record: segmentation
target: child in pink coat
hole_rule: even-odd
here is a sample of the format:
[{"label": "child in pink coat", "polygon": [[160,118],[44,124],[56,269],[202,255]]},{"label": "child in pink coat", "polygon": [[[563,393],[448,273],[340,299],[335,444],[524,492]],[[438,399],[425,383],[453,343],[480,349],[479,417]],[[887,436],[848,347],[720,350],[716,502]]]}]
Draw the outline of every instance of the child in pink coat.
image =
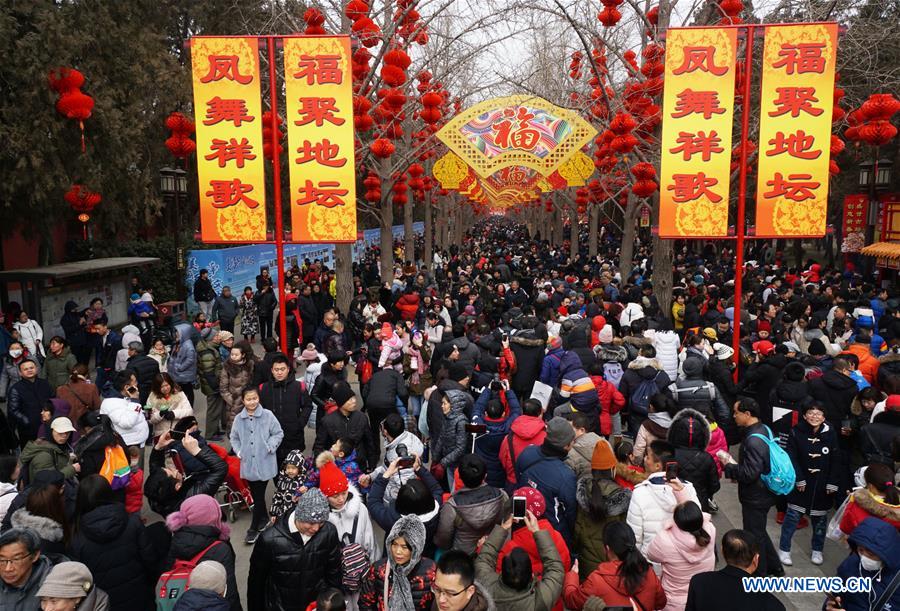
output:
[{"label": "child in pink coat", "polygon": [[723,476],[724,466],[717,455],[718,450],[723,450],[727,453],[729,450],[725,434],[721,427],[715,421],[713,415],[707,414],[706,416],[710,425],[710,441],[705,451],[713,457],[718,473],[720,479]]},{"label": "child in pink coat", "polygon": [[[382,336],[381,351],[379,362],[379,370],[390,366],[402,373],[403,341],[394,331],[393,327],[390,323],[384,322],[381,331]],[[399,358],[399,363],[395,363]]]},{"label": "child in pink coat", "polygon": [[698,505],[692,501],[687,501],[676,506],[672,520],[667,520],[662,529],[651,542],[647,550],[647,559],[662,566],[661,584],[667,601],[664,611],[685,611],[689,585],[692,576],[698,573],[715,570],[715,544],[716,530],[710,519],[709,514],[703,513]]}]

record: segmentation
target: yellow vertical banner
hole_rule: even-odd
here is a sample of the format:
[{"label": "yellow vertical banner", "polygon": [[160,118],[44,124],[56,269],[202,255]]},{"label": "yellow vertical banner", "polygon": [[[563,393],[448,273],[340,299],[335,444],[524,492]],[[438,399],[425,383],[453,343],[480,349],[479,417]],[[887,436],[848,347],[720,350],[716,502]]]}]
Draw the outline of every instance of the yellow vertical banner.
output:
[{"label": "yellow vertical banner", "polygon": [[823,237],[826,231],[830,147],[837,38],[837,23],[766,26],[760,101],[760,125],[756,206],[756,237]]},{"label": "yellow vertical banner", "polygon": [[196,132],[201,238],[204,242],[249,242],[266,240],[266,210],[261,109],[260,65],[257,38],[193,37],[191,41],[192,75]]},{"label": "yellow vertical banner", "polygon": [[736,28],[669,28],[666,37],[666,44],[660,176],[659,236],[664,238],[705,237],[720,237],[728,234],[728,219],[737,34]]},{"label": "yellow vertical banner", "polygon": [[350,38],[345,36],[311,36],[284,38],[284,66],[290,190],[291,224],[293,241],[309,243],[356,242],[357,236],[352,76],[350,68]]}]

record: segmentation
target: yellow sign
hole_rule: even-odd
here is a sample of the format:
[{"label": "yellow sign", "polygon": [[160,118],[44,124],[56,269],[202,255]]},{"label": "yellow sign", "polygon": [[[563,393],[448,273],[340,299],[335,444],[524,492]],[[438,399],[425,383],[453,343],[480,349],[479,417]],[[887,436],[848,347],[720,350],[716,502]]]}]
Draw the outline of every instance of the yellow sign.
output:
[{"label": "yellow sign", "polygon": [[793,237],[821,237],[825,234],[829,177],[830,145],[837,36],[837,23],[766,27],[762,72],[760,115],[760,140],[756,208],[756,238]]},{"label": "yellow sign", "polygon": [[667,32],[665,65],[660,185],[659,235],[664,238],[727,236],[728,218],[737,31],[733,28],[670,28]]},{"label": "yellow sign", "polygon": [[194,37],[191,42],[192,70],[196,131],[201,239],[205,242],[249,242],[266,240],[266,209],[260,90],[258,40],[253,38]]},{"label": "yellow sign", "polygon": [[294,241],[309,243],[356,242],[357,235],[352,76],[350,68],[350,39],[346,36],[311,36],[284,39],[285,84],[292,229]]}]

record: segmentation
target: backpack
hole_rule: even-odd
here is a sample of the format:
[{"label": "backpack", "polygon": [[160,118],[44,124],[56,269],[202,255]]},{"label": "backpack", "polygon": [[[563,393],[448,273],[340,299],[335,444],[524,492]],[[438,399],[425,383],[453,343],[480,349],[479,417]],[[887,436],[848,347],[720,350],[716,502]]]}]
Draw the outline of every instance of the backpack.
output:
[{"label": "backpack", "polygon": [[611,361],[603,364],[603,376],[605,380],[613,384],[616,389],[618,389],[621,380],[624,374],[624,371],[620,363],[616,361]]},{"label": "backpack", "polygon": [[172,568],[168,571],[162,573],[156,585],[156,611],[172,611],[177,601],[188,588],[188,583],[191,572],[210,549],[223,542],[216,540],[189,560],[176,560]]},{"label": "backpack", "polygon": [[640,416],[646,416],[649,412],[650,398],[659,392],[656,382],[659,372],[652,378],[646,379],[642,379],[631,395],[630,400],[633,413]]},{"label": "backpack", "polygon": [[99,472],[110,484],[113,490],[125,489],[131,477],[131,470],[130,463],[121,446],[117,445],[113,445],[105,447],[104,461]]},{"label": "backpack", "polygon": [[758,437],[766,443],[769,449],[770,473],[761,474],[760,478],[770,491],[777,495],[786,495],[793,490],[796,480],[796,475],[790,457],[773,436],[771,430],[766,426],[768,437],[755,433],[750,437]]},{"label": "backpack", "polygon": [[344,535],[341,551],[341,584],[343,588],[351,592],[359,591],[362,579],[370,567],[370,563],[365,548],[355,541],[359,516],[354,519],[351,533]]}]

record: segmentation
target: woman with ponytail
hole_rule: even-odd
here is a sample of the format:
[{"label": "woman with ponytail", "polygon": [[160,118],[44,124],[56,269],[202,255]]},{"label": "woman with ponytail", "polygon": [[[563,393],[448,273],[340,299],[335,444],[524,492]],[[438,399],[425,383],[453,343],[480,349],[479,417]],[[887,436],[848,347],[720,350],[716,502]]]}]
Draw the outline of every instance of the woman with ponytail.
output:
[{"label": "woman with ponytail", "polygon": [[840,530],[849,536],[859,524],[868,517],[874,517],[886,521],[900,531],[900,491],[895,484],[895,473],[891,467],[883,463],[873,462],[866,467],[864,473],[865,487],[855,490],[852,494],[840,523]]},{"label": "woman with ponytail", "polygon": [[606,524],[603,535],[607,561],[600,564],[583,583],[579,584],[577,560],[566,575],[563,590],[563,600],[568,610],[581,610],[592,595],[601,598],[607,607],[624,606],[647,611],[664,609],[667,601],[666,596],[657,577],[650,564],[638,550],[634,533],[626,523],[617,521]]},{"label": "woman with ponytail", "polygon": [[647,558],[652,562],[660,564],[662,568],[661,584],[668,600],[664,611],[684,611],[686,604],[689,584],[692,576],[700,572],[713,571],[715,564],[714,543],[716,531],[710,520],[709,514],[702,512],[700,507],[693,501],[687,501],[676,506],[672,520],[667,522],[651,543],[647,551]]}]

